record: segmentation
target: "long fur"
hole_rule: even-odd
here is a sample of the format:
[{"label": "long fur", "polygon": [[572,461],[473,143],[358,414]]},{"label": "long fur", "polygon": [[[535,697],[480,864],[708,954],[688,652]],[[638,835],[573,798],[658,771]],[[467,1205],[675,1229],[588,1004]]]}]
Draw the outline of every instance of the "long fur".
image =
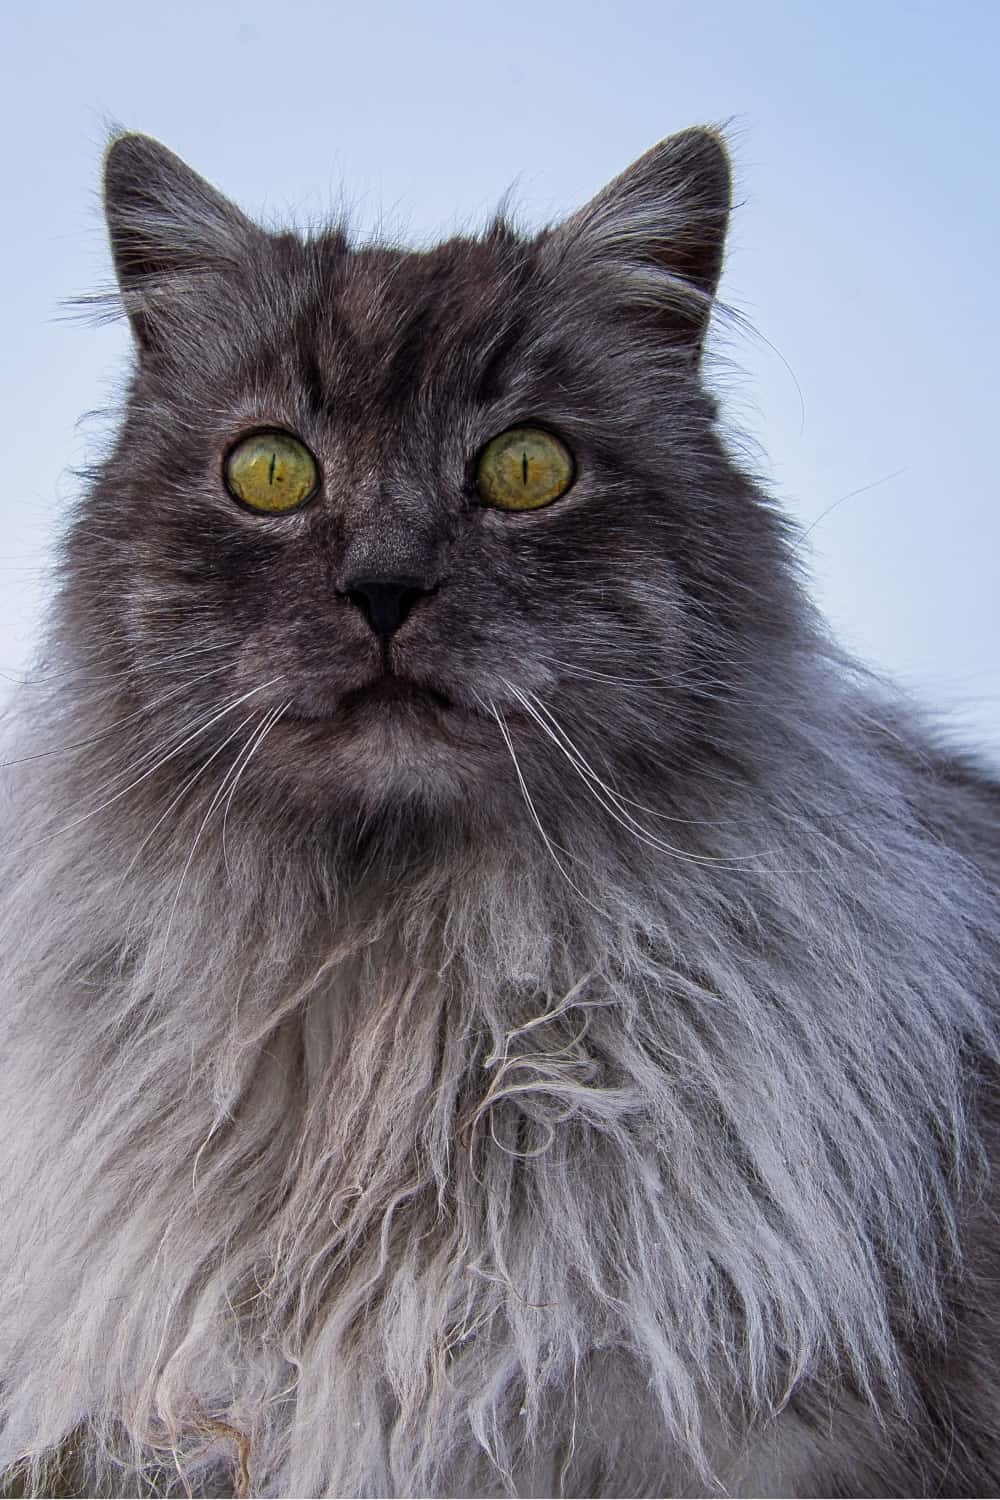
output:
[{"label": "long fur", "polygon": [[[638,572],[622,588],[640,625],[588,623],[585,579],[574,676],[546,675],[507,650],[479,686],[482,773],[432,766],[415,790],[388,748],[365,790],[326,811],[289,788],[276,751],[293,686],[251,696],[221,625],[159,632],[160,657],[127,644],[144,607],[183,624],[188,614],[114,568],[125,541],[85,554],[124,457],[119,449],[74,525],[43,669],[12,709],[3,782],[0,1259],[0,1465],[43,1494],[57,1464],[82,1493],[427,1494],[985,1494],[1000,1481],[991,1111],[995,1111],[998,959],[996,787],[830,645],[801,595],[787,534],[759,495],[751,501],[775,563],[769,647],[701,600],[679,635],[673,611],[687,584]],[[139,384],[129,421],[153,423],[161,397]]]}]

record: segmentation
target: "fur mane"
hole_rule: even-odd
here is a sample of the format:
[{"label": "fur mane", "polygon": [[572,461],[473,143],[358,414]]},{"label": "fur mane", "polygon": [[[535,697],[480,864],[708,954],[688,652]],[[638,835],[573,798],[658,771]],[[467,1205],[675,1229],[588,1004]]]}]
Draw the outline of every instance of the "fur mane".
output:
[{"label": "fur mane", "polygon": [[[5,1350],[0,1465],[36,1462],[86,1425],[89,1463],[107,1488],[139,1468],[163,1485],[198,1485],[247,1438],[254,1483],[273,1493],[488,1491],[521,1484],[531,1455],[567,1414],[579,1367],[602,1357],[622,1361],[701,1483],[714,1477],[712,1443],[738,1399],[744,1418],[763,1427],[809,1373],[845,1361],[859,1397],[906,1398],[897,1348],[900,1325],[935,1326],[954,1238],[960,1164],[977,1158],[963,1074],[968,1047],[992,1047],[975,983],[984,961],[974,935],[992,922],[982,878],[909,808],[906,773],[881,746],[899,710],[885,701],[878,725],[859,682],[813,655],[769,707],[770,750],[729,794],[725,819],[671,823],[655,848],[607,819],[550,828],[547,848],[529,821],[491,842],[426,826],[424,861],[400,863],[414,836],[384,823],[350,848],[305,825],[279,844],[267,824],[283,811],[236,799],[223,832],[201,791],[149,835],[164,806],[151,779],[98,814],[78,801],[101,753],[107,704],[71,674],[30,692],[14,716],[2,862],[4,1043],[0,1066],[0,1125],[14,1169],[5,1184],[0,1344]],[[552,1461],[571,1484],[572,1444]]]}]

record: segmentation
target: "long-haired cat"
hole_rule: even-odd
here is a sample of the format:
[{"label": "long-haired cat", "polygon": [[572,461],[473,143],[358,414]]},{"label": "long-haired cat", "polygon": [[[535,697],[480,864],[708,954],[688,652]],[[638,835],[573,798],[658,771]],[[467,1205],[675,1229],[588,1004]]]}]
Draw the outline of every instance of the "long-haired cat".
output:
[{"label": "long-haired cat", "polygon": [[834,647],[803,592],[792,531],[728,446],[702,366],[729,213],[729,162],[719,135],[699,128],[663,141],[566,222],[528,238],[502,222],[424,253],[263,230],[155,141],[121,135],[106,156],[105,199],[113,256],[137,355],[120,432],[68,525],[42,665],[11,708],[3,777],[0,1099],[0,1466],[18,1491],[182,1495],[992,1495],[1000,1485],[1000,1254],[996,1202],[1000,838],[998,786]]}]

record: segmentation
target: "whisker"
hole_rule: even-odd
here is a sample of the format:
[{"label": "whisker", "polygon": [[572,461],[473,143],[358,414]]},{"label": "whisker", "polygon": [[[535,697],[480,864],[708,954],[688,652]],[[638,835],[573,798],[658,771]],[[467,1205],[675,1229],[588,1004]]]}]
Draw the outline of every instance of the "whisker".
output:
[{"label": "whisker", "polygon": [[[193,656],[207,654],[227,649],[227,642],[192,647],[172,653],[160,658],[151,658],[143,662],[141,666],[110,672],[99,670],[93,673],[94,679],[109,684],[123,678],[141,678],[164,667]],[[24,674],[18,674],[8,669],[0,669],[0,677],[20,686],[30,686],[71,676],[82,682],[87,680],[89,673],[80,672],[79,665],[75,664],[52,672]]]},{"label": "whisker", "polygon": [[[558,733],[541,717],[540,709],[551,719],[549,714],[539,700],[537,709],[521,691],[505,679],[501,679],[505,686],[518,700],[575,769],[596,800],[610,815],[613,819],[630,832],[640,841],[683,862],[712,866],[738,867],[767,856],[758,853],[742,856],[727,856],[719,857],[694,854],[671,845],[641,825],[622,804],[617,793],[591,771],[569,738],[560,729]],[[598,788],[606,794],[602,797]]]},{"label": "whisker", "polygon": [[[171,753],[182,748],[179,742],[191,729],[200,733],[202,728],[207,726],[204,719],[203,710],[199,709],[198,713],[184,722],[180,727],[169,730],[165,737],[158,739],[156,743],[136,756],[124,767],[116,770],[98,789],[98,796],[118,785],[123,779],[162,754],[163,750],[170,749]],[[224,705],[227,712],[237,705],[239,699]]]},{"label": "whisker", "polygon": [[626,677],[620,674],[601,672],[595,669],[585,667],[578,663],[568,662],[551,654],[535,650],[534,654],[541,660],[549,663],[558,670],[561,674],[581,679],[612,683],[619,686],[627,686],[640,687],[662,685],[678,686],[682,684],[684,675],[676,673],[660,676]]},{"label": "whisker", "polygon": [[14,767],[88,746],[105,738],[116,729],[139,718],[145,717],[164,704],[184,695],[195,685],[230,669],[230,663],[224,663],[182,684],[176,686],[167,693],[112,723],[105,729],[85,739],[67,743],[51,749],[37,752],[0,763],[0,770]]},{"label": "whisker", "polygon": [[275,712],[271,722],[266,721],[254,732],[256,739],[251,736],[251,741],[246,748],[245,756],[231,784],[223,813],[221,836],[223,858],[227,874],[232,879],[232,872],[229,864],[226,840],[227,821],[237,786],[250,760],[266,736],[291,705],[293,700],[289,699]]},{"label": "whisker", "polygon": [[157,986],[158,991],[162,982],[171,931],[184,884],[200,841],[216,808],[224,795],[230,780],[235,775],[234,786],[253,753],[262,741],[267,731],[284,711],[287,704],[271,709],[265,717],[267,729],[257,735],[249,755],[245,756],[241,767],[240,762],[243,750],[239,752],[223,778],[212,799],[194,838],[180,877],[171,907],[162,943],[162,956]]},{"label": "whisker", "polygon": [[29,844],[21,846],[17,853],[22,853],[62,835],[90,819],[125,796],[178,754],[190,743],[228,713],[253,696],[279,681],[281,677],[277,676],[268,682],[259,685],[234,700],[218,711],[178,745],[160,758],[151,767],[121,790],[92,810],[51,833],[45,835]]},{"label": "whisker", "polygon": [[[521,769],[506,722],[498,705],[492,702],[487,703],[476,693],[476,697],[484,708],[494,717],[512,760],[522,795],[531,816],[553,861],[563,877],[576,894],[602,916],[607,916],[579,888],[571,878],[555,852],[555,847],[541,822]],[[562,848],[561,852],[571,858],[567,851]]]},{"label": "whisker", "polygon": [[[582,767],[590,777],[620,804],[626,804],[661,820],[686,826],[703,827],[720,827],[738,825],[742,820],[735,818],[713,819],[694,819],[668,814],[611,789],[601,778],[574,742],[570,741],[568,736],[546,707],[537,693],[531,692],[530,697],[539,710],[544,713],[552,725],[554,730],[569,746],[569,751],[576,755]],[[505,679],[500,679],[517,696],[518,690]]]},{"label": "whisker", "polygon": [[139,845],[123,875],[119,886],[119,890],[140,857],[142,852],[160,826],[181,801],[189,790],[201,777],[211,764],[243,729],[258,715],[259,710],[247,716],[221,743],[183,785],[178,793],[173,796],[165,809],[156,820]]},{"label": "whisker", "polygon": [[695,697],[720,702],[757,702],[766,701],[761,693],[755,691],[742,682],[707,675],[704,666],[696,663],[682,670],[676,670],[664,675],[627,676],[621,673],[605,673],[542,651],[534,651],[538,660],[547,664],[562,678],[610,683],[618,687],[639,689],[657,687],[670,687],[687,698]]},{"label": "whisker", "polygon": [[[689,819],[665,813],[614,790],[604,783],[537,694],[532,692],[530,696],[535,704],[548,718],[556,734],[562,736],[583,767],[619,806],[626,804],[661,820],[693,827],[714,827],[739,826],[743,819],[737,818],[713,819]],[[875,797],[852,801],[823,813],[812,812],[808,818],[784,806],[779,811],[784,818],[807,830],[813,838],[820,838],[831,841],[824,825],[832,823],[836,829],[854,826],[854,817],[864,818],[872,806],[879,805]],[[671,757],[690,765],[698,765],[699,773],[728,785],[741,786],[740,781],[708,770],[688,754],[673,748]],[[732,858],[749,859],[765,856],[732,856]],[[513,684],[506,684],[514,692]]]}]

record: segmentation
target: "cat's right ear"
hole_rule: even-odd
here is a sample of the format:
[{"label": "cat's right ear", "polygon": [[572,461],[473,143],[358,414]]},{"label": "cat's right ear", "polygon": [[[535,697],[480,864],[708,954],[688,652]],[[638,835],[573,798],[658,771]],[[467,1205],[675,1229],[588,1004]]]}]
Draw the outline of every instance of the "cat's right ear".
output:
[{"label": "cat's right ear", "polygon": [[155,350],[160,335],[200,273],[231,270],[245,259],[250,243],[263,233],[220,193],[159,142],[139,133],[119,134],[108,147],[104,162],[103,200],[113,259],[122,301],[141,353]]}]

